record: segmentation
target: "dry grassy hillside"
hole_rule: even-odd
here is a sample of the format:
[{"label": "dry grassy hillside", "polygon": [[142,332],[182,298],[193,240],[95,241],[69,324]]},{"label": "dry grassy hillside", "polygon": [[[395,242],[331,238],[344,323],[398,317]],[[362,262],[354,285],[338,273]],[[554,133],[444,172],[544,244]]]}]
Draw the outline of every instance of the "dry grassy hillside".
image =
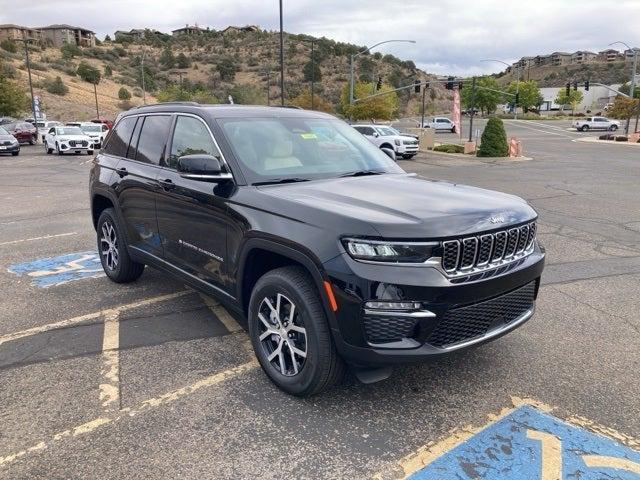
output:
[{"label": "dry grassy hillside", "polygon": [[[568,82],[589,80],[594,83],[602,83],[607,85],[628,82],[630,75],[630,64],[623,61],[603,63],[590,63],[581,65],[549,66],[523,68],[521,73],[522,79],[527,80],[531,79],[537,82],[539,87],[562,87]],[[499,84],[504,85],[516,80],[516,70],[512,71],[496,78]]]},{"label": "dry grassy hillside", "polygon": [[[106,41],[97,47],[77,49],[64,55],[58,48],[34,49],[31,56],[35,93],[41,97],[48,117],[65,120],[94,118],[95,112],[94,87],[74,74],[79,62],[84,61],[96,67],[103,75],[97,87],[100,113],[108,118],[129,105],[142,105],[141,72],[140,62],[143,55],[148,104],[156,101],[155,96],[171,88],[178,89],[180,76],[185,96],[195,92],[206,92],[208,100],[212,94],[219,101],[226,102],[227,96],[232,93],[237,103],[267,104],[267,83],[271,86],[268,93],[272,103],[279,103],[278,35],[274,32],[259,31],[226,34],[211,32],[197,36],[175,38],[168,36],[135,41],[123,40]],[[315,58],[317,64],[315,94],[329,103],[329,108],[339,113],[341,92],[348,81],[350,53],[363,48],[322,38],[317,41]],[[415,67],[413,62],[375,53],[360,56],[356,65],[357,79],[377,82],[380,75],[385,83],[396,87],[410,84],[416,79],[429,79],[429,75]],[[310,88],[310,45],[304,36],[287,34],[285,41],[285,98],[287,102]],[[420,98],[411,89],[399,94],[397,116],[414,115],[419,111]],[[427,97],[428,113],[447,111],[450,105],[449,93],[438,85]],[[27,89],[27,75],[22,51],[14,53],[2,51],[5,62],[14,67],[16,80]],[[45,85],[59,75],[70,91],[64,96],[48,93]],[[128,104],[118,100],[118,90],[123,86],[133,95]],[[105,77],[105,69],[110,69],[112,74]]]}]

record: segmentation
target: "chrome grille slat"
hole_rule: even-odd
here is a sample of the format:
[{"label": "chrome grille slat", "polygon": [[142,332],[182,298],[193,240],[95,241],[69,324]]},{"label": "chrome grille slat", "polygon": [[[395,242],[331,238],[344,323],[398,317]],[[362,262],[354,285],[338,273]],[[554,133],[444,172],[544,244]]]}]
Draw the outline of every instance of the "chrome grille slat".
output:
[{"label": "chrome grille slat", "polygon": [[458,239],[443,241],[442,246],[442,257],[441,261],[442,267],[447,275],[457,277],[475,275],[479,272],[504,266],[521,259],[531,252],[536,233],[536,223],[532,222],[527,224],[479,236],[469,236]]}]

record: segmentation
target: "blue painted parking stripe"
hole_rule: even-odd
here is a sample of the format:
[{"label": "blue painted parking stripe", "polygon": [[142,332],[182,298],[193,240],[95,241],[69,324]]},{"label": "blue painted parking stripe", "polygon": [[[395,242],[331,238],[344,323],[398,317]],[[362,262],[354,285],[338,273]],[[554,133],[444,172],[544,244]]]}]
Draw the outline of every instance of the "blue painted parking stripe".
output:
[{"label": "blue painted parking stripe", "polygon": [[527,480],[567,479],[594,480],[598,479],[640,480],[640,452],[627,447],[607,437],[595,434],[545,413],[529,405],[524,405],[480,431],[409,476],[410,480],[453,479],[475,479],[496,480],[500,479]]},{"label": "blue painted parking stripe", "polygon": [[104,275],[99,256],[97,252],[93,251],[71,253],[59,256],[44,258],[12,265],[7,270],[19,276],[25,275],[31,278],[32,285],[45,288],[83,279],[88,278],[96,278]]}]

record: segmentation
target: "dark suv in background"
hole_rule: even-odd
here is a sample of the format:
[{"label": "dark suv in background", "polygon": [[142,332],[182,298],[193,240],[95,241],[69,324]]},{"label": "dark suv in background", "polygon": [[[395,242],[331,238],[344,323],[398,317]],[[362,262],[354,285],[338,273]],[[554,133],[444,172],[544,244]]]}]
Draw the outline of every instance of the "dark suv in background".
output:
[{"label": "dark suv in background", "polygon": [[292,109],[182,103],[169,103],[133,109],[120,115],[90,173],[91,206],[101,260],[107,276],[116,282],[136,281],[147,264],[167,272],[205,293],[215,296],[246,324],[257,358],[270,379],[288,393],[303,396],[314,394],[340,381],[347,364],[363,382],[387,377],[392,364],[432,358],[488,341],[516,328],[532,316],[545,256],[536,240],[536,213],[524,200],[511,195],[424,178],[404,171],[353,128],[328,114]]}]

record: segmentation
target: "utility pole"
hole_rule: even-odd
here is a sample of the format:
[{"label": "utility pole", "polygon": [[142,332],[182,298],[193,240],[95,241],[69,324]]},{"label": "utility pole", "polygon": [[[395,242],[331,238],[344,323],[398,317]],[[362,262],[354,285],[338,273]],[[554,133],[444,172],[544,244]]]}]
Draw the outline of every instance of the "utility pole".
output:
[{"label": "utility pole", "polygon": [[146,99],[145,82],[144,61],[144,57],[146,52],[147,51],[143,50],[141,60],[141,80],[143,95],[143,104],[146,105]]},{"label": "utility pole", "polygon": [[35,106],[35,102],[33,90],[32,80],[29,54],[28,43],[23,30],[22,34],[23,38],[22,37],[22,42],[24,42],[26,59],[26,63],[28,72],[29,88],[30,88],[31,102],[32,110],[34,121],[37,123],[36,111]]},{"label": "utility pole", "polygon": [[285,93],[284,70],[284,48],[283,25],[283,4],[282,0],[279,0],[279,10],[280,32],[280,80],[281,100],[281,104],[284,108],[285,104]]},{"label": "utility pole", "polygon": [[[314,48],[314,44],[315,44],[314,40],[311,40],[311,62],[312,68],[311,89],[311,110],[314,110],[314,91],[315,73],[315,69]],[[634,69],[635,71],[635,66]]]},{"label": "utility pole", "polygon": [[421,122],[420,126],[421,130],[424,129],[425,117],[425,112],[426,96],[427,84],[426,82],[423,86],[422,91],[422,99],[421,118]]},{"label": "utility pole", "polygon": [[94,91],[95,100],[96,110],[96,118],[98,119],[100,118],[98,104],[97,88],[97,84],[94,82],[93,81]]},{"label": "utility pole", "polygon": [[475,106],[476,84],[476,78],[475,75],[472,79],[471,101],[470,120],[469,138],[468,142],[472,142],[473,125],[473,121],[475,113]]},{"label": "utility pole", "polygon": [[267,71],[267,105],[270,106],[270,68],[268,68]]}]

